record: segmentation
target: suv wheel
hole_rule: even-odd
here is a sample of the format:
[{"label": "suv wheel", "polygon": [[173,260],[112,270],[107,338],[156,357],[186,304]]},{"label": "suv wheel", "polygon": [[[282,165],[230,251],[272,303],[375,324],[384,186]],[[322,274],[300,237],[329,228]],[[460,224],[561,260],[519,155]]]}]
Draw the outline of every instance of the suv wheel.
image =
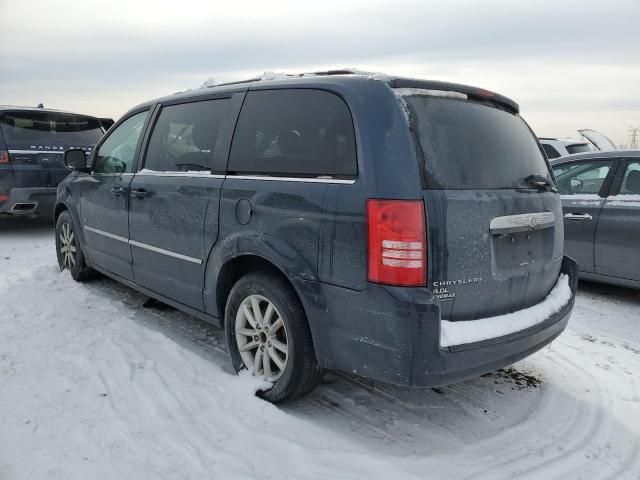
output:
[{"label": "suv wheel", "polygon": [[225,312],[225,334],[228,347],[236,371],[247,369],[255,376],[273,384],[269,390],[261,392],[262,397],[274,403],[293,400],[302,396],[314,389],[320,381],[321,371],[317,364],[310,331],[305,314],[298,298],[289,285],[279,276],[267,273],[251,273],[241,278],[231,290]]},{"label": "suv wheel", "polygon": [[91,268],[87,266],[77,238],[76,238],[74,226],[72,219],[68,211],[65,211],[60,214],[57,221],[55,230],[56,236],[56,250],[59,266],[61,270],[68,269],[75,281],[81,281],[90,278],[94,272]]}]

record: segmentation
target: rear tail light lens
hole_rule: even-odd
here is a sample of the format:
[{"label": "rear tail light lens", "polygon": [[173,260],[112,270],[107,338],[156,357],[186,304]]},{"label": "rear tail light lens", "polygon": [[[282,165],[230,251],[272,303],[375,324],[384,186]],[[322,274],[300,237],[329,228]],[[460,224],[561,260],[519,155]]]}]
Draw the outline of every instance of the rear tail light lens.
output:
[{"label": "rear tail light lens", "polygon": [[8,151],[4,150],[0,150],[0,164],[8,164],[9,162],[9,156]]},{"label": "rear tail light lens", "polygon": [[6,202],[8,200],[9,196],[5,194],[0,194],[0,202]]},{"label": "rear tail light lens", "polygon": [[367,203],[367,213],[369,238],[368,253],[368,280],[372,282],[400,286],[426,286],[426,270],[427,266],[426,245],[427,240],[425,222],[424,205],[422,200],[384,200],[370,199]]}]

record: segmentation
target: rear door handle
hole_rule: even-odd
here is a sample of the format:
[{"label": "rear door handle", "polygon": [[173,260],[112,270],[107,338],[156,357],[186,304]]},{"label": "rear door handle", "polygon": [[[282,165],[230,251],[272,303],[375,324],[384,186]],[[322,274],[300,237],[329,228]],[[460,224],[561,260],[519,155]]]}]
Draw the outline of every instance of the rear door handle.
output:
[{"label": "rear door handle", "polygon": [[131,190],[131,193],[135,196],[140,199],[144,198],[150,195],[151,192],[143,188],[137,188],[139,189],[135,189]]},{"label": "rear door handle", "polygon": [[120,196],[126,194],[127,190],[127,188],[123,187],[119,186],[121,187],[114,187],[110,189],[111,193],[117,196]]},{"label": "rear door handle", "polygon": [[564,215],[564,219],[579,221],[590,221],[594,218],[589,214],[582,214],[568,213]]}]

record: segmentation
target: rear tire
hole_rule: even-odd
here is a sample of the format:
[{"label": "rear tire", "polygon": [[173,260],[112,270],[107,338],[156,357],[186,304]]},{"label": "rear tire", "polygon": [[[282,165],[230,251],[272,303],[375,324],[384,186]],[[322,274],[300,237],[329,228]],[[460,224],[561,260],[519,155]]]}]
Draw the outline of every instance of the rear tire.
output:
[{"label": "rear tire", "polygon": [[75,227],[71,216],[68,211],[63,211],[58,217],[55,228],[56,242],[55,241],[58,264],[61,270],[68,269],[75,281],[83,281],[94,277],[96,273],[94,270],[87,266],[84,255],[77,237]]},{"label": "rear tire", "polygon": [[273,403],[291,401],[301,397],[313,390],[320,383],[322,371],[317,363],[311,335],[304,310],[296,294],[283,278],[271,273],[257,272],[245,275],[234,286],[229,295],[225,311],[225,333],[227,345],[237,372],[247,368],[253,375],[274,383],[271,388],[260,393],[261,397]]}]

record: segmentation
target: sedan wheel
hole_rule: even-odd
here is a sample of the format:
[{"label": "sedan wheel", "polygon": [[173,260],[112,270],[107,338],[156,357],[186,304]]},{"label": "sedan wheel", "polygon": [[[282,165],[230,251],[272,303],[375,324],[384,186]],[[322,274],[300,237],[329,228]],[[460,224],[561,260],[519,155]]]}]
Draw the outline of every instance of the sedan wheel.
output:
[{"label": "sedan wheel", "polygon": [[286,367],[289,354],[288,338],[286,326],[280,314],[272,302],[263,296],[254,294],[247,297],[242,301],[236,315],[235,322],[235,335],[238,349],[245,367],[255,376],[260,377],[269,382],[276,382],[282,375]]}]

